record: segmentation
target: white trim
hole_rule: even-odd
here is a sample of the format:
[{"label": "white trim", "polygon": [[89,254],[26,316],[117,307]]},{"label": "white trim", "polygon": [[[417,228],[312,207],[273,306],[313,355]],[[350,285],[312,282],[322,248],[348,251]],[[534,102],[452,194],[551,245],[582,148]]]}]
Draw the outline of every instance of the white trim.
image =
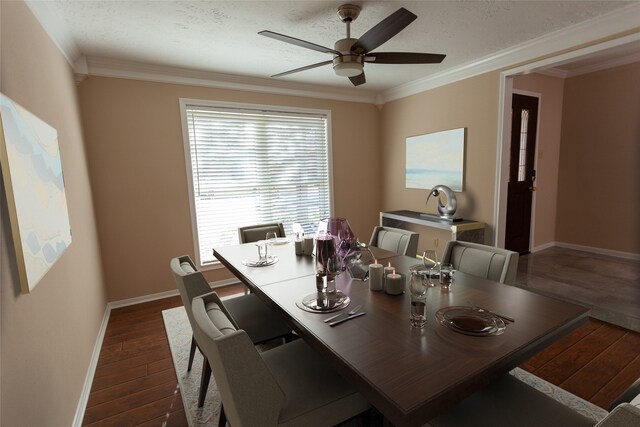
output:
[{"label": "white trim", "polygon": [[[179,291],[176,289],[172,290],[128,299],[107,303],[110,310],[123,307],[144,303],[179,295]],[[229,285],[241,283],[236,277],[228,279],[225,279],[213,282],[209,282],[210,287],[213,289]]]},{"label": "white trim", "polygon": [[77,59],[82,56],[81,52],[71,34],[67,29],[64,22],[60,18],[47,1],[25,0],[25,3],[31,11],[36,19],[65,58],[69,64],[73,67]]},{"label": "white trim", "polygon": [[[138,297],[122,300],[107,303],[103,317],[90,361],[87,373],[72,425],[74,427],[81,427],[89,397],[98,362],[111,312],[114,309],[157,300],[178,295],[180,291],[174,290]],[[233,284],[241,283],[236,277],[208,283],[212,289]]]},{"label": "white trim", "polygon": [[545,75],[551,77],[564,79],[568,77],[568,71],[563,70],[556,68],[547,68],[549,69],[545,69],[536,71],[537,74],[540,74]]},{"label": "white trim", "polygon": [[493,242],[497,247],[504,248],[505,245],[507,186],[509,163],[510,144],[503,144],[502,141],[510,141],[511,126],[512,102],[513,80],[511,77],[501,77],[499,84],[500,102],[498,120],[498,144],[496,152],[496,168],[494,206],[494,233]]},{"label": "white trim", "polygon": [[277,105],[233,102],[187,98],[179,98],[185,160],[187,177],[190,211],[191,215],[192,237],[195,250],[195,262],[199,269],[203,271],[224,268],[219,262],[215,262],[203,265],[201,260],[195,206],[195,200],[190,146],[186,110],[188,105],[193,105],[212,108],[219,107],[253,110],[269,110],[291,113],[322,115],[326,117],[327,153],[328,184],[329,192],[329,208],[330,216],[334,215],[334,205],[332,131],[331,123],[332,119],[332,114],[331,110],[313,108],[295,107],[284,105]]},{"label": "white trim", "polygon": [[640,254],[628,252],[606,249],[586,246],[568,243],[560,242],[555,242],[555,246],[557,247],[570,249],[610,256],[620,258],[633,260],[640,261]]},{"label": "white trim", "polygon": [[602,63],[589,65],[567,72],[567,77],[573,77],[585,74],[608,69],[640,61],[640,52],[636,52],[638,53],[631,54],[610,60]]},{"label": "white trim", "polygon": [[376,103],[376,93],[369,91],[352,89],[347,87],[343,88],[281,81],[277,81],[273,79],[260,78],[191,70],[182,68],[147,64],[93,57],[87,57],[88,73],[90,75],[177,84],[189,85],[263,93],[336,100],[372,104]]},{"label": "white trim", "polygon": [[557,246],[557,242],[553,241],[537,246],[536,246],[531,249],[531,253],[534,253]]},{"label": "white trim", "polygon": [[[633,34],[552,57],[506,70],[500,73],[499,116],[498,139],[497,151],[496,190],[494,201],[494,240],[497,247],[504,247],[504,238],[506,218],[506,197],[508,176],[503,176],[508,169],[508,155],[505,160],[505,150],[508,154],[511,126],[511,121],[506,119],[511,112],[512,77],[516,75],[531,72],[537,72],[542,69],[569,62],[577,58],[597,52],[630,43],[640,41],[640,32]],[[640,11],[640,3],[637,3],[638,8]]]},{"label": "white trim", "polygon": [[82,390],[72,425],[74,427],[81,427],[88,401],[97,365],[110,315],[111,307],[107,304],[99,330],[92,354]]},{"label": "white trim", "polygon": [[637,30],[640,11],[640,1],[597,17],[544,35],[479,59],[444,72],[398,86],[381,93],[382,103],[416,94],[437,87],[517,64],[522,63],[553,54],[568,49],[620,34],[626,31]]}]

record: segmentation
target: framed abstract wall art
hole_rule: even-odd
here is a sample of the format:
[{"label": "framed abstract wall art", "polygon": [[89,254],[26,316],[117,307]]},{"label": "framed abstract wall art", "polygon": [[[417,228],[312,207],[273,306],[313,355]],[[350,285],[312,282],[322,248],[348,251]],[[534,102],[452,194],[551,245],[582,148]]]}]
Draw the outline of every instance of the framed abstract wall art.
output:
[{"label": "framed abstract wall art", "polygon": [[16,264],[22,292],[30,293],[46,273],[62,255],[71,243],[71,233],[57,133],[55,129],[4,95],[0,93],[0,163],[15,252]]},{"label": "framed abstract wall art", "polygon": [[430,189],[438,185],[444,185],[449,187],[454,191],[463,191],[465,128],[450,130],[410,137],[406,138],[406,188],[419,189]]}]

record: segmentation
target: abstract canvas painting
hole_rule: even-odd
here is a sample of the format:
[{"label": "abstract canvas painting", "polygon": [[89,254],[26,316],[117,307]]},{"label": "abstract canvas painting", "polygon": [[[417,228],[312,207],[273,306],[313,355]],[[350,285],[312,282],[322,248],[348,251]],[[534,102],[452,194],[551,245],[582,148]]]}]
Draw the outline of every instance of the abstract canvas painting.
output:
[{"label": "abstract canvas painting", "polygon": [[21,285],[22,292],[29,293],[71,244],[71,233],[57,133],[55,129],[4,95],[0,93],[0,163],[16,256],[17,270]]},{"label": "abstract canvas painting", "polygon": [[463,191],[463,183],[465,128],[444,131],[406,138],[406,188],[421,189],[430,189],[438,185],[444,185],[449,187],[454,191]]}]

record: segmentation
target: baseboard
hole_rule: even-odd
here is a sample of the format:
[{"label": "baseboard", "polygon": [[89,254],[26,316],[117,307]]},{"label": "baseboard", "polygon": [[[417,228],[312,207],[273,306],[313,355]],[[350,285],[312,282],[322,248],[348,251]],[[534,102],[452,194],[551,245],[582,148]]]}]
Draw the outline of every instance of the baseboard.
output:
[{"label": "baseboard", "polygon": [[620,258],[633,260],[640,261],[640,254],[614,250],[592,247],[580,245],[561,242],[553,242],[556,244],[553,246],[564,248],[577,250]]},{"label": "baseboard", "polygon": [[[180,295],[177,289],[168,291],[122,300],[112,302],[108,303],[109,307],[112,309],[129,306],[161,299]],[[213,282],[209,282],[209,284],[213,289],[224,286],[240,283],[240,281],[234,277],[230,279],[226,279]]]},{"label": "baseboard", "polygon": [[557,242],[553,241],[535,247],[531,249],[531,253],[534,253],[547,249],[557,246]]},{"label": "baseboard", "polygon": [[[102,321],[93,351],[85,381],[74,418],[73,423],[73,427],[81,427],[97,365],[111,311],[113,309],[152,301],[178,295],[179,293],[177,289],[174,290],[138,297],[122,300],[107,303]],[[240,283],[237,278],[232,278],[208,283],[213,289],[224,286]]]},{"label": "baseboard", "polygon": [[111,308],[107,304],[99,330],[98,336],[95,343],[87,374],[85,380],[72,425],[74,427],[81,427],[88,401],[98,361],[110,315]]}]

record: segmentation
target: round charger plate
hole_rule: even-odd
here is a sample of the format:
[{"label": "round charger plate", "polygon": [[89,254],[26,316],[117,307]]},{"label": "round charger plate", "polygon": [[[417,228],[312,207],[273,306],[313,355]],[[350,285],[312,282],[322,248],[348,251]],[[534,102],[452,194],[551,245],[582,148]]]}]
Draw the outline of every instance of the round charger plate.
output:
[{"label": "round charger plate", "polygon": [[252,259],[246,259],[242,261],[242,264],[246,266],[253,267],[262,267],[272,265],[279,261],[277,256],[268,256],[266,260]]},{"label": "round charger plate", "polygon": [[291,239],[286,237],[276,237],[278,238],[269,239],[267,242],[272,245],[283,245],[288,243],[291,242]]},{"label": "round charger plate", "polygon": [[307,312],[320,313],[327,313],[337,311],[347,307],[350,303],[350,298],[339,290],[334,293],[328,293],[324,294],[316,292],[308,295],[297,301],[296,302],[297,307]]},{"label": "round charger plate", "polygon": [[449,329],[462,334],[473,336],[494,336],[502,334],[506,329],[506,325],[502,319],[489,313],[476,310],[472,307],[464,306],[451,306],[438,310],[435,315],[438,322]]}]

